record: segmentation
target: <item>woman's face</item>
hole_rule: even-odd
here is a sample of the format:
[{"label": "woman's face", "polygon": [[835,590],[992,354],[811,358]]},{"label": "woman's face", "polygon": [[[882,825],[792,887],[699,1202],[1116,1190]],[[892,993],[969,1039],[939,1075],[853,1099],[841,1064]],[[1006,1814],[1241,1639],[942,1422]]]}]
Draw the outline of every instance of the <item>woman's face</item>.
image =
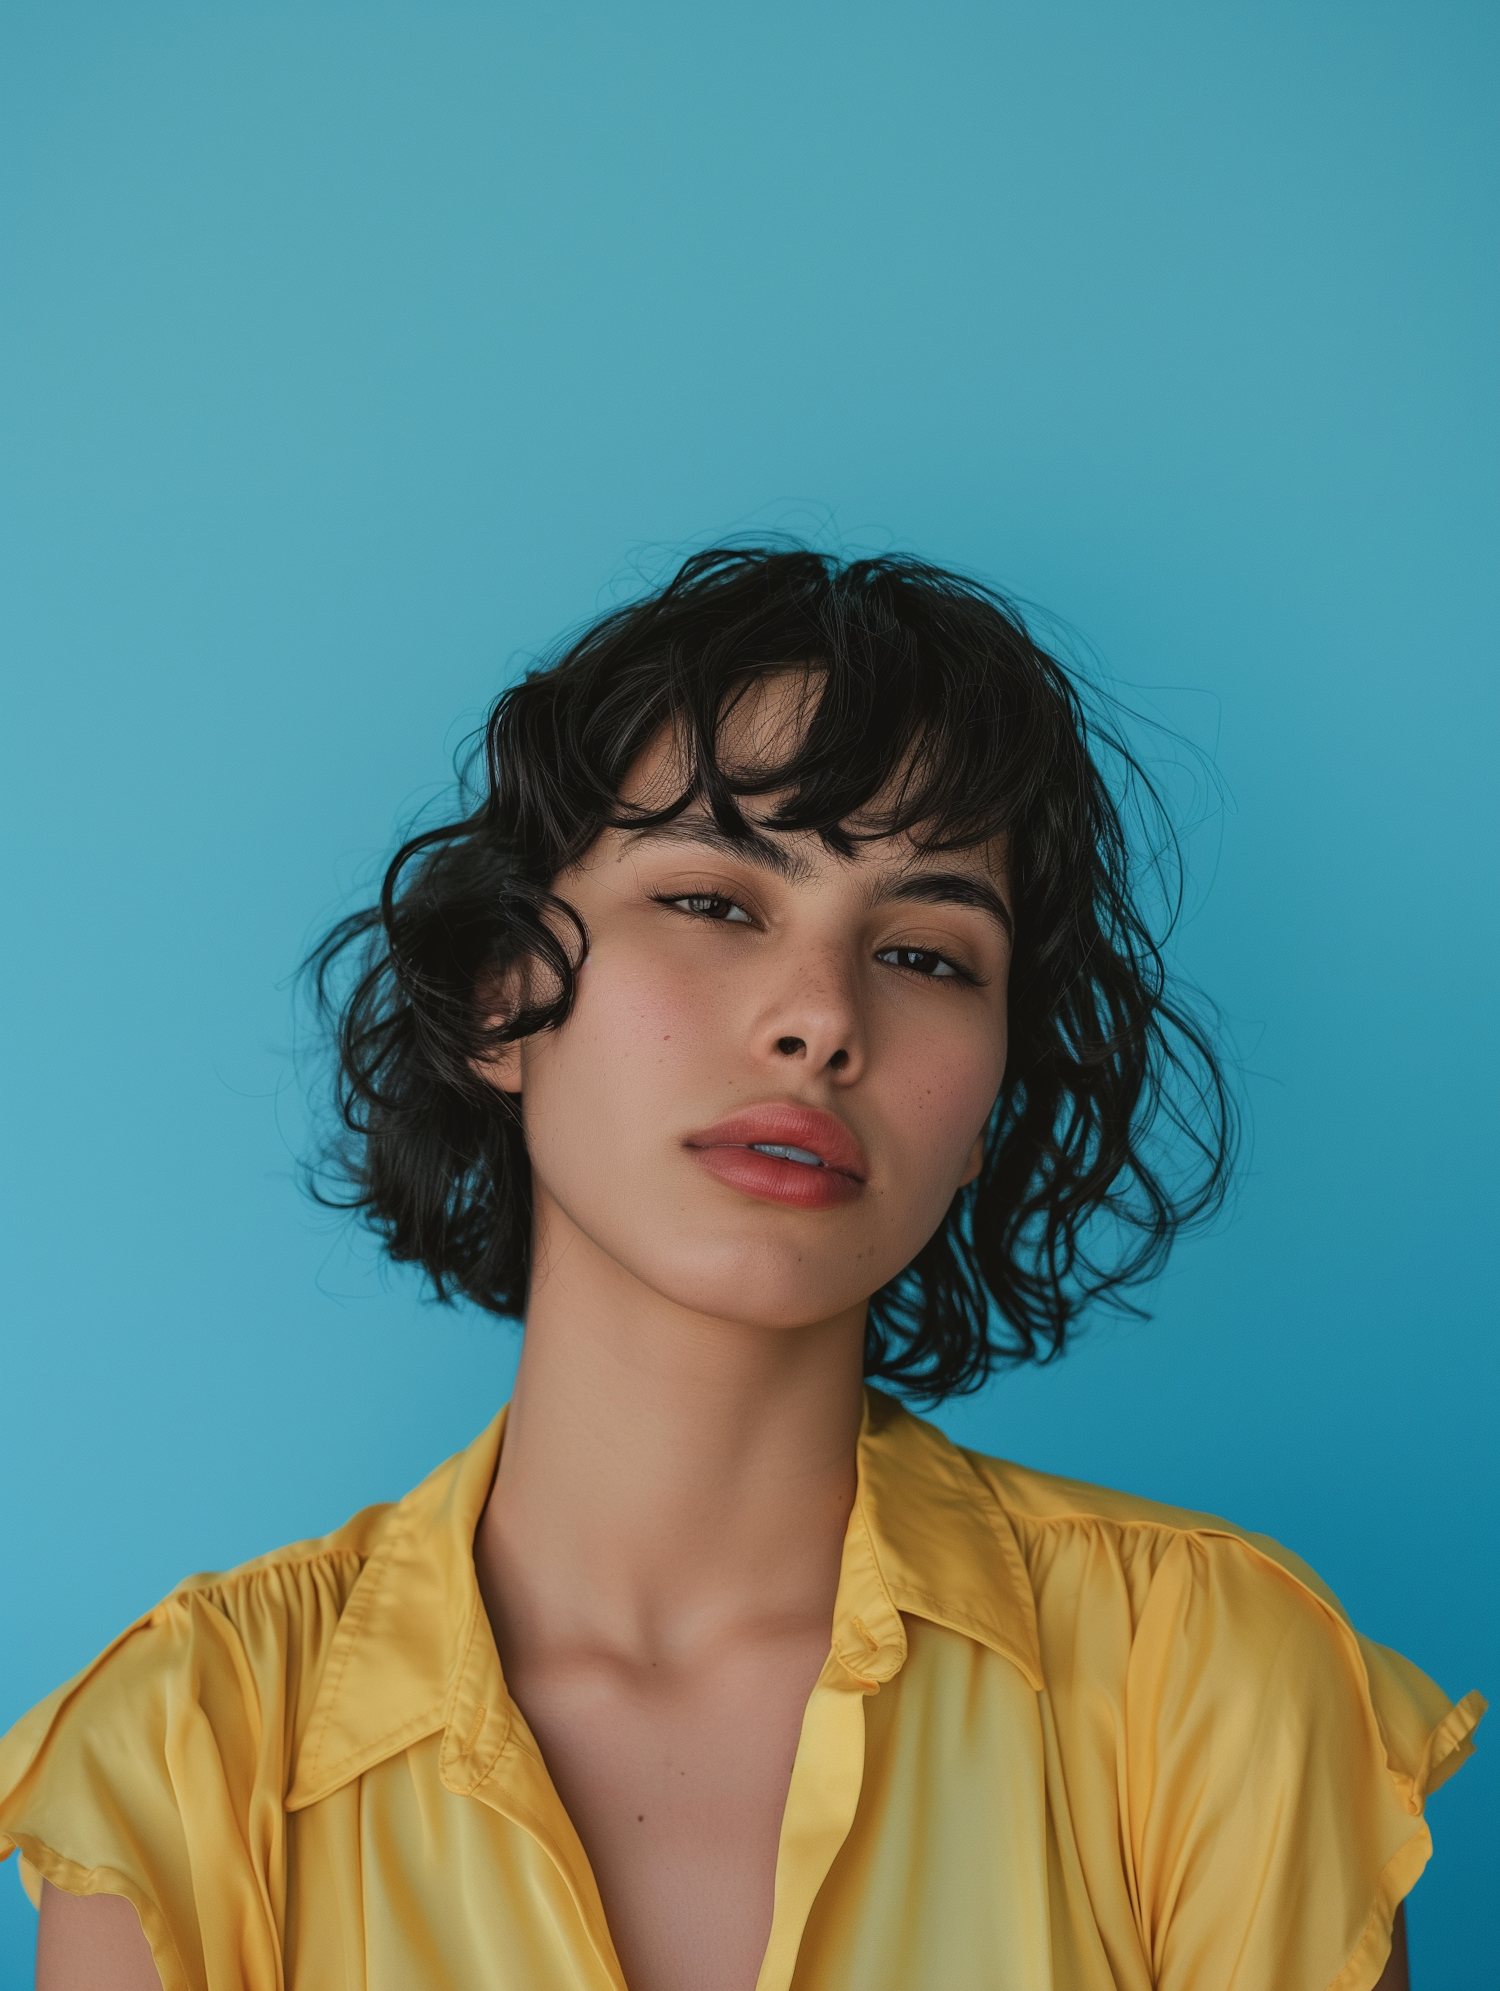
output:
[{"label": "woman's face", "polygon": [[[767,834],[751,849],[723,839],[708,816],[692,811],[662,830],[608,833],[554,887],[584,918],[591,942],[568,1023],[510,1048],[489,1076],[520,1092],[538,1213],[538,1278],[566,1251],[598,1252],[661,1299],[716,1318],[775,1329],[807,1325],[855,1309],[908,1263],[941,1222],[957,1189],[979,1171],[982,1137],[1005,1070],[1009,907],[1003,853],[995,847],[925,855],[904,838],[863,843],[849,860],[831,854],[816,836]],[[654,801],[674,769],[662,743],[633,776],[626,798]]]}]

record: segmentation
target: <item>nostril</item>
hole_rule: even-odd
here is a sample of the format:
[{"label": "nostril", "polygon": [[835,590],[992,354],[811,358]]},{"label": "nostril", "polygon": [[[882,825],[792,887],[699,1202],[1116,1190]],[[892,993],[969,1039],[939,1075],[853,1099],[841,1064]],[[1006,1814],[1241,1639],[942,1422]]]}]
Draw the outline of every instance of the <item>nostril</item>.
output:
[{"label": "nostril", "polygon": [[795,1036],[783,1036],[777,1040],[776,1048],[782,1055],[793,1056],[806,1052],[806,1046],[804,1040]]},{"label": "nostril", "polygon": [[849,1054],[847,1050],[841,1048],[832,1054],[829,1060],[829,1067],[834,1070],[840,1070],[847,1066],[849,1059]]}]

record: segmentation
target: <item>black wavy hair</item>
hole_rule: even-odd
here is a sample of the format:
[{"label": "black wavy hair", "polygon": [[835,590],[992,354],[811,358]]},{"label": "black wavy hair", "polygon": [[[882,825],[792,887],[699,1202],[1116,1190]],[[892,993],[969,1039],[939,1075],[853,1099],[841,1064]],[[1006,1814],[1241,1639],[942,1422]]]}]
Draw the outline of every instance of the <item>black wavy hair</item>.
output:
[{"label": "black wavy hair", "polygon": [[[970,579],[906,557],[841,560],[797,546],[710,550],[687,560],[664,587],[605,615],[496,699],[465,779],[466,813],[411,837],[388,865],[378,903],[338,922],[308,958],[317,1000],[337,1046],[335,1172],[322,1200],[361,1212],[395,1260],[422,1265],[437,1292],[511,1317],[524,1312],[531,1250],[531,1169],[515,1105],[474,1075],[487,1049],[566,1022],[589,934],[553,884],[607,827],[665,822],[696,800],[729,835],[748,836],[744,799],[775,795],[772,830],[815,833],[844,855],[864,836],[906,833],[931,850],[1007,837],[1015,919],[1009,1064],[988,1131],[984,1167],[909,1266],[870,1299],[865,1370],[924,1402],[974,1388],[1000,1363],[1051,1358],[1091,1300],[1129,1307],[1128,1290],[1159,1271],[1178,1232],[1220,1206],[1230,1178],[1236,1110],[1211,1030],[1168,988],[1161,943],[1142,907],[1142,864],[1159,879],[1162,850],[1137,856],[1101,759],[1166,821],[1138,764],[1006,598]],[[724,715],[756,679],[794,664],[812,666],[810,719],[779,765],[728,767],[718,752]],[[622,781],[645,748],[669,726],[684,748],[685,786],[669,803],[650,811],[621,804]],[[487,1022],[477,993],[520,964],[533,997],[503,1024]]]}]

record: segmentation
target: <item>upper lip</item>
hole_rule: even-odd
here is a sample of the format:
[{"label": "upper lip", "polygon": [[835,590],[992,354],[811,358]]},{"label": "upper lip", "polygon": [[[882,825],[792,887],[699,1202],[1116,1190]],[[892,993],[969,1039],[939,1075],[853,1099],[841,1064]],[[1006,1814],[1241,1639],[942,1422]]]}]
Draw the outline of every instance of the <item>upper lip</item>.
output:
[{"label": "upper lip", "polygon": [[817,1155],[825,1166],[864,1182],[869,1166],[863,1147],[847,1126],[832,1113],[799,1103],[783,1101],[745,1107],[686,1137],[685,1146],[695,1149],[723,1146],[781,1145],[799,1147]]}]

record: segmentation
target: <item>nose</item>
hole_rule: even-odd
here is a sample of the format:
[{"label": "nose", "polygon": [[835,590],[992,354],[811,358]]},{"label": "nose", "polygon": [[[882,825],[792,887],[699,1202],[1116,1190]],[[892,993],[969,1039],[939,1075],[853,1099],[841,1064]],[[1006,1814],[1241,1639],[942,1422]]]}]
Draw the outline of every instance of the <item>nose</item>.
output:
[{"label": "nose", "polygon": [[[810,1056],[808,1043],[805,1038],[789,1035],[778,1038],[775,1048],[780,1055],[790,1058]],[[846,1068],[850,1061],[848,1048],[840,1046],[825,1060],[828,1070],[840,1071]]]},{"label": "nose", "polygon": [[794,1067],[803,1072],[831,1074],[847,1085],[862,1072],[865,1060],[864,1026],[854,965],[831,950],[813,957],[803,955],[788,971],[758,1019],[756,1033],[760,1055],[775,1068]]}]

